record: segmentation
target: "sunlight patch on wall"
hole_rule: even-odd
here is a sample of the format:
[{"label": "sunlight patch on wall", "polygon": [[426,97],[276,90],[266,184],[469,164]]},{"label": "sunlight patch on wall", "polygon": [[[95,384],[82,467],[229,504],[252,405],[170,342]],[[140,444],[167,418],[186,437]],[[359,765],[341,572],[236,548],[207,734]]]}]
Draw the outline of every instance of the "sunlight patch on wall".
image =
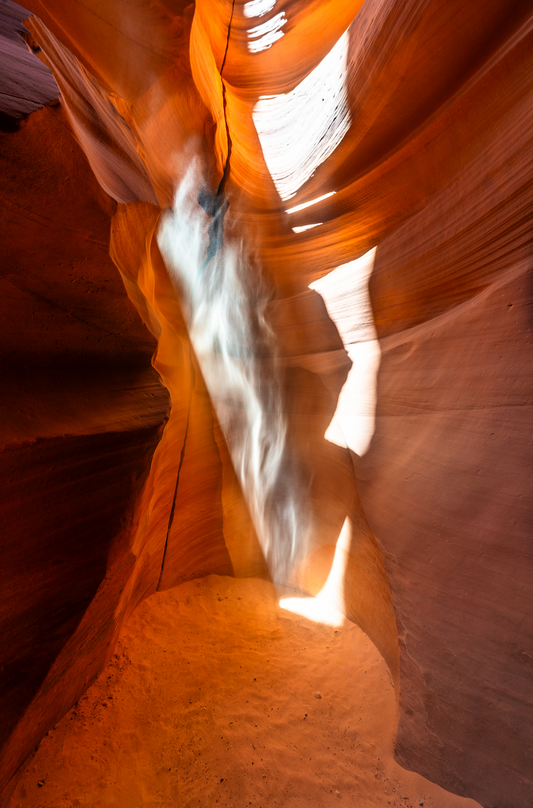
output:
[{"label": "sunlight patch on wall", "polygon": [[339,612],[320,599],[311,597],[304,598],[298,597],[280,599],[279,604],[281,608],[304,617],[315,622],[336,627],[342,625],[345,621],[344,616]]},{"label": "sunlight patch on wall", "polygon": [[344,625],[348,620],[344,615],[344,583],[351,542],[351,523],[347,516],[337,541],[332,566],[326,582],[316,597],[303,597],[282,598],[279,603],[280,607],[319,623],[336,627]]},{"label": "sunlight patch on wall", "polygon": [[286,214],[291,214],[300,211],[316,204],[336,194],[336,191],[332,191],[313,199],[290,208],[286,210]]},{"label": "sunlight patch on wall", "polygon": [[298,233],[304,232],[322,224],[322,222],[318,222],[320,223],[306,224],[308,225],[297,226],[292,228],[293,232]]},{"label": "sunlight patch on wall", "polygon": [[[278,40],[284,35],[281,29],[287,22],[285,12],[280,12],[268,20],[248,30],[248,50],[252,53],[257,53],[270,48]],[[244,5],[243,10],[244,16],[248,18],[263,17],[269,12],[273,10],[276,4],[276,0],[252,0]]]},{"label": "sunlight patch on wall", "polygon": [[381,352],[375,328],[368,287],[374,263],[375,247],[358,259],[337,268],[324,277],[309,286],[323,297],[329,315],[337,326],[345,348],[353,364],[339,397],[335,414],[324,436],[339,446],[347,446],[361,457],[367,451],[375,429],[375,421],[377,381]]},{"label": "sunlight patch on wall", "polygon": [[311,73],[290,93],[260,98],[253,112],[253,119],[260,141],[266,163],[278,192],[283,200],[291,199],[298,190],[314,173],[317,168],[328,158],[343,139],[351,123],[346,84],[349,37],[347,30],[329,53]]},{"label": "sunlight patch on wall", "polygon": [[285,12],[281,12],[265,22],[253,28],[248,30],[248,48],[251,53],[257,53],[269,48],[279,39],[284,35],[281,29],[287,22]]},{"label": "sunlight patch on wall", "polygon": [[245,3],[243,10],[245,17],[250,18],[263,16],[274,8],[277,0],[252,0],[249,2]]}]

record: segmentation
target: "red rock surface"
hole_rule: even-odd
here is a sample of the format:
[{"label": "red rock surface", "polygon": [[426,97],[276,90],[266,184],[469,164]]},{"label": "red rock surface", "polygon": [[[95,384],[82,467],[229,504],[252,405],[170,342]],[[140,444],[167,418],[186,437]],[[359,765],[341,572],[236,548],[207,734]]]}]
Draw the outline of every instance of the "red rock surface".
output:
[{"label": "red rock surface", "polygon": [[[155,344],[124,296],[122,283],[108,253],[109,225],[114,203],[99,189],[60,109],[44,108],[30,116],[18,131],[4,135],[0,141],[0,160],[2,165],[1,369],[0,461],[2,545],[0,627],[2,638],[0,699],[3,777],[13,771],[32,749],[36,740],[75,700],[104,663],[114,631],[113,612],[132,563],[128,552],[134,503],[140,491],[168,409],[168,397],[149,361]],[[63,656],[63,671],[54,690],[52,669]],[[82,656],[86,660],[80,675],[72,675],[72,668]]]},{"label": "red rock surface", "polygon": [[[106,580],[90,605],[91,642],[82,619],[66,656],[45,649],[56,660],[5,748],[7,778],[54,719],[68,708],[104,662],[107,647],[125,616],[147,594],[204,574],[269,575],[220,428],[189,341],[186,296],[171,280],[156,243],[161,211],[171,206],[175,189],[196,154],[202,158],[206,183],[214,190],[229,166],[227,233],[242,232],[252,245],[271,295],[268,311],[281,360],[290,449],[305,471],[314,528],[307,557],[289,580],[314,595],[326,582],[342,527],[343,577],[328,596],[375,641],[397,681],[400,711],[396,750],[398,760],[449,789],[491,806],[521,808],[530,804],[531,699],[531,492],[529,487],[531,400],[530,234],[533,168],[531,159],[533,18],[530,2],[430,0],[280,3],[258,22],[285,13],[281,37],[269,48],[254,53],[245,4],[199,0],[196,7],[140,0],[115,3],[35,0],[30,27],[59,83],[63,108],[99,183],[118,205],[98,191],[84,164],[79,205],[100,200],[98,256],[107,249],[108,216],[112,215],[111,254],[133,302],[158,343],[154,364],[170,394],[173,408],[142,491],[130,487],[105,524],[122,549],[107,561]],[[327,307],[307,284],[376,247],[369,293],[382,356],[377,381],[375,433],[361,457],[348,436],[341,447],[323,438],[350,370],[358,342],[355,285]],[[310,150],[306,178],[290,200],[282,201],[276,189],[277,177],[253,122],[259,98],[289,92],[295,110],[300,85],[347,30],[345,61],[334,90],[313,73],[312,86],[324,90],[315,117],[318,121],[331,92],[340,104]],[[146,431],[138,468],[145,471],[164,408],[161,387],[154,402],[145,395],[156,382],[146,360],[154,344],[136,322],[113,354],[126,378],[133,366],[143,379],[141,399],[114,397],[84,370],[91,423],[133,438],[133,425]],[[40,439],[46,422],[70,435],[74,408],[53,404],[48,375],[41,381],[45,404],[6,422],[14,432],[27,422]],[[61,235],[94,221],[64,193],[69,205],[53,204],[52,224]],[[41,111],[5,143],[8,161],[20,138],[64,121],[63,112]],[[55,252],[58,237],[43,225],[27,253],[29,263]],[[61,136],[39,164],[39,172],[70,166]],[[36,194],[42,211],[38,171],[31,169],[28,184],[13,170],[13,194]],[[343,125],[338,146],[312,170],[313,154]],[[136,498],[134,524],[120,534],[115,518]],[[76,345],[86,331],[64,324],[58,346]],[[73,369],[61,383],[77,404],[81,382]],[[112,324],[126,300],[102,292]],[[25,240],[23,228],[9,239],[16,259]],[[324,201],[291,214],[287,209],[326,194]],[[296,161],[307,149],[305,126],[296,141]],[[32,324],[27,345],[40,344],[39,324]],[[60,304],[73,318],[77,304],[69,298]],[[110,378],[117,382],[113,361],[107,357]],[[41,181],[49,196],[58,183]],[[93,433],[86,423],[74,435]],[[62,244],[75,258],[77,245]],[[291,228],[318,225],[299,234]]]},{"label": "red rock surface", "polygon": [[[8,131],[14,130],[21,119],[50,102],[57,102],[59,93],[57,85],[47,67],[36,60],[22,37],[28,33],[21,22],[30,15],[26,9],[9,0],[4,0],[0,6],[0,71],[2,78],[0,89],[0,129]],[[38,52],[38,45],[34,48]]]}]

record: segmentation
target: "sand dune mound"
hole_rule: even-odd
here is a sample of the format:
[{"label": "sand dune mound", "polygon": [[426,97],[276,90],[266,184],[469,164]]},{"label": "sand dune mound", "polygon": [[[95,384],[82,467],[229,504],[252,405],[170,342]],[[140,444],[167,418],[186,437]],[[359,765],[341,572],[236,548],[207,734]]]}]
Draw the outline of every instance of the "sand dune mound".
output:
[{"label": "sand dune mound", "polygon": [[343,804],[365,808],[376,806],[425,806],[429,808],[475,808],[478,803],[452,795],[418,775],[404,770],[392,760],[396,704],[389,671],[374,645],[358,627],[344,620],[336,627],[317,623],[279,607],[279,594],[270,583],[254,579],[238,580],[213,575],[149,597],[127,622],[112,660],[89,691],[41,743],[12,796],[9,808],[64,808],[196,806],[238,808],[245,806],[289,808]]}]

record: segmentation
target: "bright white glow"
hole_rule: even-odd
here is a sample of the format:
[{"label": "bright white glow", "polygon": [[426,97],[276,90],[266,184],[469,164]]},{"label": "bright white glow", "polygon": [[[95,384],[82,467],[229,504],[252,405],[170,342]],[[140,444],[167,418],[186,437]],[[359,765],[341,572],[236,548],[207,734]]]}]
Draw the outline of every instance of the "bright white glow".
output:
[{"label": "bright white glow", "polygon": [[317,599],[332,606],[340,611],[344,611],[344,583],[352,536],[352,527],[350,517],[346,517],[337,541],[332,566],[326,582],[318,594]]},{"label": "bright white glow", "polygon": [[279,194],[283,200],[293,197],[297,191],[314,173],[317,167],[327,159],[342,140],[349,128],[351,120],[348,104],[346,83],[349,37],[346,31],[330,52],[314,70],[293,90],[286,94],[261,98],[256,105],[253,118],[267,165]]},{"label": "bright white glow", "polygon": [[263,16],[275,7],[276,0],[252,0],[249,2],[245,3],[243,11],[244,11],[244,16],[250,18]]},{"label": "bright white glow", "polygon": [[312,200],[300,204],[290,208],[286,210],[286,213],[289,214],[299,211],[314,205],[336,194],[336,191],[332,191]]},{"label": "bright white glow", "polygon": [[249,39],[248,46],[250,52],[255,53],[268,49],[279,39],[284,35],[281,29],[287,22],[285,12],[281,12],[265,22],[248,31],[248,35]]},{"label": "bright white glow", "polygon": [[278,602],[281,608],[303,616],[312,621],[336,627],[343,625],[346,621],[343,615],[323,601],[316,598],[309,597],[307,598],[294,597],[292,598],[283,598]]},{"label": "bright white glow", "polygon": [[344,523],[336,545],[332,566],[326,582],[316,597],[301,598],[297,597],[281,599],[279,603],[280,607],[303,616],[311,620],[336,627],[344,625],[347,621],[343,613],[344,609],[344,580],[349,555],[351,539],[351,522],[347,516]]},{"label": "bright white glow", "polygon": [[339,397],[336,411],[325,435],[328,440],[341,446],[347,446],[360,456],[367,451],[374,432],[377,388],[377,381],[381,352],[374,324],[368,285],[374,262],[375,248],[357,260],[341,266],[311,285],[324,299],[328,313],[337,326],[346,350],[353,364]]},{"label": "bright white glow", "polygon": [[322,224],[322,222],[318,223],[316,223],[300,226],[294,227],[292,228],[293,232],[298,233],[304,232]]},{"label": "bright white glow", "polygon": [[287,438],[287,418],[283,406],[275,337],[264,315],[270,294],[261,280],[260,268],[241,238],[242,227],[232,229],[231,211],[226,212],[225,230],[199,205],[199,192],[205,193],[205,181],[198,159],[192,161],[176,192],[173,209],[163,215],[157,239],[171,276],[181,291],[182,304],[189,309],[187,318],[189,335],[253,520],[261,546],[275,581],[285,582],[292,568],[306,555],[311,520],[307,485],[296,459],[290,456]]}]

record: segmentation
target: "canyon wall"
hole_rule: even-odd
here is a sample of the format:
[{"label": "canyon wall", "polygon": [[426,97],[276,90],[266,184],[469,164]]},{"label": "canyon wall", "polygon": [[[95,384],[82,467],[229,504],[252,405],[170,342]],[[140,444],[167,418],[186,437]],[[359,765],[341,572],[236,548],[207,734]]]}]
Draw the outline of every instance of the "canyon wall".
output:
[{"label": "canyon wall", "polygon": [[[177,188],[192,163],[199,165],[207,201],[197,213],[206,249],[221,211],[226,243],[245,243],[253,282],[266,290],[265,317],[274,336],[290,456],[297,459],[312,526],[304,559],[283,580],[313,595],[321,591],[365,630],[387,660],[399,690],[398,761],[451,790],[475,798],[488,808],[521,808],[530,802],[532,618],[530,439],[531,274],[533,10],[530,3],[430,0],[296,3],[150,2],[85,3],[31,0],[28,41],[54,73],[62,103],[54,105],[53,85],[41,62],[23,53],[35,106],[8,107],[0,146],[4,186],[3,444],[5,582],[1,610],[7,655],[2,667],[7,720],[1,762],[3,787],[48,728],[73,704],[104,665],[124,618],[148,594],[209,573],[270,577],[253,518],[230,458],[231,445],[190,340],[191,298],[160,253],[161,221],[168,221]],[[348,273],[325,301],[308,285],[364,255],[370,264],[370,316],[379,348],[372,433],[364,447],[353,435],[362,414],[355,376],[368,335],[361,337],[360,280]],[[268,352],[256,357],[268,381],[273,358]],[[14,43],[23,14],[11,13]],[[340,580],[326,579],[340,565]]]},{"label": "canyon wall", "polygon": [[123,284],[109,255],[109,227],[117,204],[101,190],[69,126],[51,75],[18,37],[22,65],[30,64],[26,76],[18,65],[18,87],[31,87],[38,110],[29,116],[26,101],[11,97],[0,138],[1,186],[1,378],[0,452],[2,561],[0,573],[1,672],[0,690],[2,785],[48,729],[65,713],[103,666],[118,629],[112,615],[134,562],[129,550],[134,508],[169,411],[168,394],[150,363],[156,344],[125,296]]}]

